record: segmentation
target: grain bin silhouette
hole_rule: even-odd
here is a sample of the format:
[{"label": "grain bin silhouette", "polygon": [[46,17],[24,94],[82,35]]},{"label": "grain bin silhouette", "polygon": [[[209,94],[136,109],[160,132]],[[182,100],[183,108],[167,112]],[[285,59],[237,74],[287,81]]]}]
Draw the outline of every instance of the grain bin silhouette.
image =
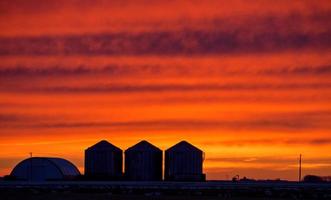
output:
[{"label": "grain bin silhouette", "polygon": [[127,180],[138,181],[158,181],[162,180],[162,150],[153,145],[146,141],[142,141],[129,148],[125,152],[125,176]]},{"label": "grain bin silhouette", "polygon": [[165,151],[165,180],[170,181],[205,181],[205,174],[203,174],[203,165],[204,155],[203,151],[199,149],[186,141],[182,141],[177,144],[173,146]]},{"label": "grain bin silhouette", "polygon": [[85,173],[86,177],[96,179],[105,179],[116,180],[121,178],[122,176],[123,151],[117,147],[105,140],[103,140],[90,147],[85,150]]}]

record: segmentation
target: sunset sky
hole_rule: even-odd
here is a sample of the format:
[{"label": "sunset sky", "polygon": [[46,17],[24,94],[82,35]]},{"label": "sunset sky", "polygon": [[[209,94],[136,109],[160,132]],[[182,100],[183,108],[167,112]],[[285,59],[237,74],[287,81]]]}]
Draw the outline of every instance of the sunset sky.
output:
[{"label": "sunset sky", "polygon": [[205,151],[204,171],[209,179],[229,179],[236,175],[259,179],[282,179],[297,180],[298,156],[303,153],[303,174],[331,175],[331,1],[281,0],[277,1],[259,0],[252,1],[240,0],[223,1],[127,0],[116,1],[88,0],[0,0],[0,176],[8,174],[19,161],[28,157],[30,151],[35,156],[63,157],[73,162],[83,172],[84,150],[100,140],[105,139],[124,150],[144,139],[164,150],[185,139]]}]

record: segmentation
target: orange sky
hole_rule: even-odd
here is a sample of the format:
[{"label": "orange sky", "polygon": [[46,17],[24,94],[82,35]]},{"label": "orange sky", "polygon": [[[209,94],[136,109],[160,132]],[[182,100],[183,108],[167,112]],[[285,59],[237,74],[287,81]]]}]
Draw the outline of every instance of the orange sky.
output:
[{"label": "orange sky", "polygon": [[124,149],[145,138],[163,150],[184,139],[201,148],[206,154],[204,169],[208,179],[228,179],[237,174],[258,179],[276,178],[297,180],[297,161],[299,154],[303,154],[303,174],[331,175],[331,122],[331,5],[329,1],[239,1],[122,1],[62,0],[56,1],[34,0],[0,1],[0,149],[0,175],[8,174],[15,164],[32,152],[36,156],[60,156],[73,161],[83,173],[83,153],[85,149],[103,138]]}]

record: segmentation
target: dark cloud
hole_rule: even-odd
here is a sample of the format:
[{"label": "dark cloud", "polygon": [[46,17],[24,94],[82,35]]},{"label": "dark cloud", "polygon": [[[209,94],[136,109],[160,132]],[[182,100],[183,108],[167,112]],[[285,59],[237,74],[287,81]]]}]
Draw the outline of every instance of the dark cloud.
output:
[{"label": "dark cloud", "polygon": [[331,138],[318,138],[320,139],[315,139],[310,141],[311,144],[316,145],[326,145],[331,144]]},{"label": "dark cloud", "polygon": [[[286,164],[284,163],[291,164],[297,164],[298,158],[297,156],[284,157],[283,155],[277,156],[277,155],[265,157],[267,156],[264,156],[256,155],[256,156],[236,157],[217,157],[207,158],[207,161],[216,162],[239,162],[246,163],[244,162],[257,163],[275,163]],[[331,166],[331,159],[330,157],[326,158],[305,158],[304,156],[304,162],[307,164],[312,164],[323,163],[330,164]]]},{"label": "dark cloud", "polygon": [[[275,16],[249,17],[240,23],[231,20],[228,22],[223,19],[215,19],[206,23],[210,26],[203,29],[162,30],[151,32],[141,32],[137,33],[125,32],[120,32],[77,35],[23,37],[25,36],[9,37],[4,37],[0,38],[0,55],[33,55],[37,56],[42,55],[85,55],[89,56],[98,55],[199,55],[241,53],[277,52],[281,51],[294,50],[300,51],[305,50],[331,50],[331,36],[330,22],[331,14],[328,12],[315,13],[308,17],[297,14],[292,14],[283,18],[278,18]],[[306,26],[311,26],[310,30],[303,29]],[[313,31],[313,26],[317,29]]]},{"label": "dark cloud", "polygon": [[21,119],[21,115],[9,114],[0,114],[0,123],[3,122],[11,122],[16,121]]},{"label": "dark cloud", "polygon": [[88,35],[82,36],[81,35],[57,37],[46,36],[42,37],[0,38],[0,55],[33,55],[37,56],[48,55],[85,55],[89,56],[98,55],[200,55],[217,54],[240,53],[274,52],[297,49],[298,50],[324,50],[331,49],[330,31],[323,33],[312,34],[306,33],[292,33],[288,35],[282,35],[276,32],[261,33],[255,33],[252,39],[242,40],[237,38],[240,33],[231,33],[219,31],[193,31],[175,32],[158,32],[134,34],[127,33],[115,34]]},{"label": "dark cloud", "polygon": [[[190,130],[228,130],[226,129],[235,130],[269,130],[292,131],[300,133],[303,130],[327,130],[331,128],[328,122],[331,118],[331,113],[326,111],[316,111],[312,112],[299,112],[277,113],[256,114],[245,118],[241,120],[208,120],[198,119],[194,120],[190,119],[170,119],[143,121],[72,121],[68,120],[63,123],[61,116],[49,118],[49,116],[45,122],[41,116],[33,116],[33,120],[27,120],[28,116],[14,124],[3,123],[3,127],[28,128],[107,128],[117,130],[183,130],[181,131]],[[311,141],[311,144],[318,144],[327,143],[328,141],[322,138]],[[296,140],[284,140],[284,143],[291,144],[295,144]],[[255,143],[258,142],[269,142],[267,141],[263,141],[247,140],[246,143],[250,141]],[[237,144],[241,144],[239,140]]]},{"label": "dark cloud", "polygon": [[310,75],[326,75],[331,73],[331,65],[323,65],[321,66],[307,66],[287,67],[280,67],[272,69],[265,69],[258,72],[256,73],[267,75]]},{"label": "dark cloud", "polygon": [[[228,146],[248,146],[252,145],[256,146],[261,145],[314,145],[330,145],[331,143],[331,138],[326,137],[324,138],[317,138],[313,139],[305,138],[307,139],[302,138],[292,139],[245,139],[227,140],[212,142],[213,141],[203,142],[201,143],[205,145]],[[246,159],[241,159],[239,160],[244,160],[249,158],[244,158]],[[278,159],[282,159],[284,158],[280,158]]]},{"label": "dark cloud", "polygon": [[145,75],[162,74],[164,69],[166,71],[166,67],[157,66],[153,65],[137,65],[134,66],[130,65],[108,65],[101,67],[83,65],[77,66],[47,66],[43,68],[31,66],[24,66],[20,65],[22,66],[8,67],[3,66],[0,70],[0,77],[31,77],[31,76],[35,77],[42,76],[40,77],[49,76],[70,76],[93,75],[101,74],[109,76],[126,76],[143,74]]},{"label": "dark cloud", "polygon": [[160,105],[160,104],[164,105],[181,104],[208,104],[231,103],[242,103],[244,100],[246,104],[259,103],[269,104],[282,103],[308,103],[313,102],[317,103],[328,102],[331,97],[324,95],[326,94],[304,96],[300,95],[283,97],[285,96],[258,95],[250,93],[249,95],[244,95],[240,94],[234,95],[228,96],[230,95],[223,95],[219,96],[214,94],[212,95],[189,96],[184,94],[177,96],[163,96],[162,98],[152,97],[136,98],[132,99],[135,103],[139,103],[141,105],[149,105],[152,103]]},{"label": "dark cloud", "polygon": [[116,84],[108,85],[86,86],[62,86],[46,87],[35,86],[30,87],[25,85],[20,87],[18,86],[13,86],[16,88],[8,88],[7,86],[4,88],[0,88],[1,91],[12,92],[18,92],[55,93],[136,93],[147,92],[151,93],[172,92],[183,92],[224,91],[245,91],[268,90],[295,90],[318,89],[331,89],[331,83],[286,83],[282,84],[266,83],[261,84],[261,83],[256,84],[254,83],[232,83],[226,84],[210,83],[202,84],[150,84],[146,85],[138,84],[135,85],[131,84]]},{"label": "dark cloud", "polygon": [[[36,118],[35,117],[30,115],[19,114],[9,113],[1,113],[0,116],[0,127],[1,127],[3,131],[3,129],[12,127],[16,127],[16,125],[20,125],[24,124],[27,125],[32,121]],[[0,134],[1,136],[1,132]]]},{"label": "dark cloud", "polygon": [[41,123],[24,125],[24,124],[15,127],[28,128],[59,128],[63,129],[72,128],[108,128],[112,130],[129,130],[133,131],[144,130],[153,130],[157,131],[164,130],[176,130],[180,131],[191,130],[243,130],[241,131],[250,130],[267,130],[282,131],[299,132],[306,130],[325,130],[331,127],[327,124],[319,124],[314,120],[292,121],[265,119],[266,120],[259,119],[261,120],[243,121],[235,121],[231,122],[223,121],[193,121],[177,120],[154,121],[132,122],[81,122]]},{"label": "dark cloud", "polygon": [[19,65],[11,67],[7,67],[0,64],[0,77],[6,78],[25,77],[34,77],[59,76],[57,77],[66,76],[78,76],[87,75],[85,76],[101,75],[117,77],[136,76],[142,75],[145,76],[153,76],[157,75],[162,76],[172,76],[195,75],[199,74],[199,76],[222,75],[242,75],[253,76],[257,75],[278,76],[309,76],[326,75],[331,74],[331,65],[311,66],[304,66],[282,67],[280,66],[276,68],[262,69],[258,69],[247,71],[233,71],[231,67],[213,66],[211,75],[208,67],[197,66],[195,67],[189,66],[189,67],[178,64],[174,66],[163,66],[155,64],[145,65],[115,65],[117,64],[102,66],[87,65],[71,66],[50,66],[36,67],[28,65]]}]

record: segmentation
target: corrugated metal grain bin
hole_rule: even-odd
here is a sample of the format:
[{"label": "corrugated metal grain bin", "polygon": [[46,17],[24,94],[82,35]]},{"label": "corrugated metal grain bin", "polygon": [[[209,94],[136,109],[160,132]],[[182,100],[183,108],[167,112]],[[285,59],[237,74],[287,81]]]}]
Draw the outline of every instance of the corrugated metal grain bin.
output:
[{"label": "corrugated metal grain bin", "polygon": [[18,164],[15,167],[12,171],[10,175],[16,180],[42,181],[57,180],[68,180],[73,179],[80,175],[80,173],[76,166],[67,160],[61,158],[39,157],[32,157],[22,161]]},{"label": "corrugated metal grain bin", "polygon": [[165,151],[165,180],[170,181],[205,181],[205,174],[203,174],[203,168],[204,152],[186,141],[182,141],[175,145]]},{"label": "corrugated metal grain bin", "polygon": [[112,180],[120,179],[122,176],[123,151],[117,147],[107,141],[103,140],[85,150],[85,176],[89,178],[104,179],[114,179]]},{"label": "corrugated metal grain bin", "polygon": [[127,180],[138,181],[158,181],[162,180],[162,150],[153,145],[146,141],[142,141],[137,144],[129,148],[125,152],[125,175]]}]

